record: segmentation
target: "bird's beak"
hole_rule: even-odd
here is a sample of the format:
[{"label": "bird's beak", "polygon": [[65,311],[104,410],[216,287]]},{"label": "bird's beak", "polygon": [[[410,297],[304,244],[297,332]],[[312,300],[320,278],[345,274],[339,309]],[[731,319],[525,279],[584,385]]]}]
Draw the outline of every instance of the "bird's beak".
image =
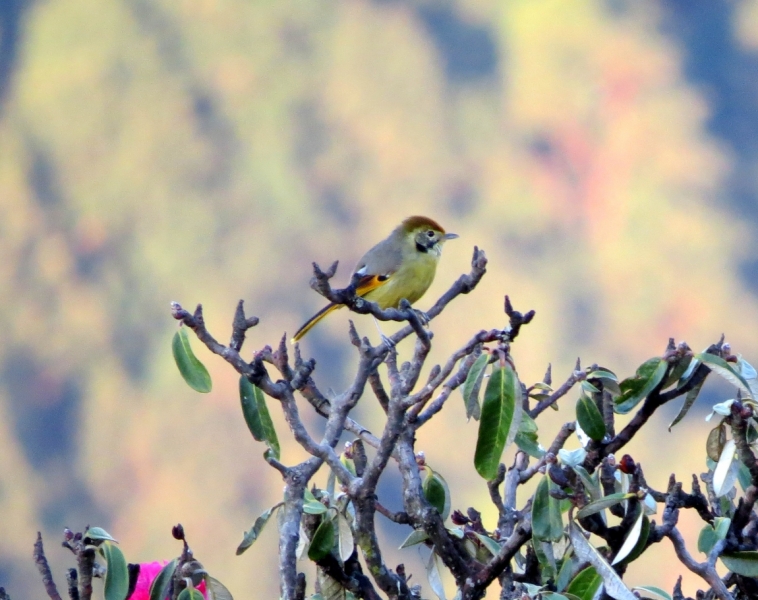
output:
[{"label": "bird's beak", "polygon": [[444,239],[447,240],[455,239],[459,237],[459,235],[454,233],[445,233],[444,235]]}]

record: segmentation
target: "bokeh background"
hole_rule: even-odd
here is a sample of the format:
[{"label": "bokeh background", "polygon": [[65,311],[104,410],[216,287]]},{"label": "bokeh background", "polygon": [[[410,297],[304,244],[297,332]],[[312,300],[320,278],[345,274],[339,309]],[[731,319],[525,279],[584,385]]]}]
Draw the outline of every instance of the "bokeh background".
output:
[{"label": "bokeh background", "polygon": [[[201,562],[239,598],[277,598],[275,527],[241,558],[233,551],[258,514],[281,498],[282,480],[260,459],[264,448],[252,440],[240,415],[236,376],[221,360],[194,346],[214,377],[214,392],[202,397],[183,384],[171,358],[169,301],[204,305],[210,329],[225,340],[239,298],[262,322],[248,337],[247,353],[294,331],[322,303],[308,287],[311,261],[342,260],[338,280],[344,281],[353,262],[406,215],[428,214],[462,237],[447,245],[435,284],[418,306],[427,307],[468,265],[474,244],[487,250],[490,271],[474,294],[458,299],[434,324],[436,363],[478,329],[504,325],[503,295],[538,314],[513,347],[520,376],[528,384],[540,379],[550,361],[557,382],[568,375],[577,356],[629,375],[639,363],[662,352],[670,336],[701,350],[725,332],[735,351],[758,362],[758,0],[346,0],[342,1],[162,0],[1,0],[0,22],[0,582],[16,600],[42,596],[43,590],[30,557],[36,530],[42,531],[59,586],[72,557],[58,545],[63,527],[105,526],[133,562],[170,558],[180,551],[169,530],[181,521]],[[730,390],[711,384],[688,419],[670,433],[671,406],[627,450],[644,465],[650,485],[663,489],[671,471],[684,480],[704,470],[705,411]],[[476,506],[494,521],[485,486],[472,469],[476,423],[467,424],[458,394],[418,438],[432,466],[451,482],[454,508]],[[347,314],[337,314],[312,331],[302,349],[318,361],[317,380],[326,389],[346,386],[356,361],[346,336]],[[628,582],[672,588],[681,567],[665,541],[629,569]],[[573,413],[574,393],[540,423],[544,444]],[[391,566],[404,561],[426,583],[417,549],[388,552]],[[380,427],[376,404],[367,396],[356,414],[370,428]],[[408,532],[381,519],[381,538],[394,549]],[[684,513],[680,522],[694,553],[699,523]],[[386,504],[400,508],[393,474],[381,484]],[[303,455],[285,440],[284,460],[298,461]],[[372,322],[361,317],[359,330],[376,338]],[[685,573],[686,594],[703,585]],[[272,407],[281,438],[287,438],[281,415]]]}]

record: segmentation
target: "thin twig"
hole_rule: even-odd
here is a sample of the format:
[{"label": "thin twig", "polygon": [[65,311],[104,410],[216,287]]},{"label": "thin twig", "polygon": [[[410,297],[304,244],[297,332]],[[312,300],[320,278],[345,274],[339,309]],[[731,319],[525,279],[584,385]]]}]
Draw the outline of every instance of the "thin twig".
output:
[{"label": "thin twig", "polygon": [[42,579],[45,590],[48,596],[51,600],[62,600],[55,583],[45,555],[44,550],[41,532],[38,532],[36,541],[34,545],[33,558]]}]

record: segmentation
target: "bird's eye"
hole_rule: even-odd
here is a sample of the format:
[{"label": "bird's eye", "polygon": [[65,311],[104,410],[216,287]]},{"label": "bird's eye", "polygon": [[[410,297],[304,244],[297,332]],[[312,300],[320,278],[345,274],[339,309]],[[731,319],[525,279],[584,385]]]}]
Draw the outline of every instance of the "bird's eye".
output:
[{"label": "bird's eye", "polygon": [[435,232],[432,230],[428,230],[427,233],[426,233],[429,238],[433,238],[435,236]]}]

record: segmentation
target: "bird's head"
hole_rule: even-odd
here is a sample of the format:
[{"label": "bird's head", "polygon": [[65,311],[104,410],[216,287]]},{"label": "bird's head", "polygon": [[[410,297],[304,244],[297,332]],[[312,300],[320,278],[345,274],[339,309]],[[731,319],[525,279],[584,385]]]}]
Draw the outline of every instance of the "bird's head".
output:
[{"label": "bird's head", "polygon": [[437,256],[441,254],[442,245],[445,241],[459,237],[456,233],[446,233],[444,229],[436,222],[428,217],[420,216],[413,216],[404,220],[401,226],[406,235],[414,244],[417,251],[425,253],[431,253]]}]

